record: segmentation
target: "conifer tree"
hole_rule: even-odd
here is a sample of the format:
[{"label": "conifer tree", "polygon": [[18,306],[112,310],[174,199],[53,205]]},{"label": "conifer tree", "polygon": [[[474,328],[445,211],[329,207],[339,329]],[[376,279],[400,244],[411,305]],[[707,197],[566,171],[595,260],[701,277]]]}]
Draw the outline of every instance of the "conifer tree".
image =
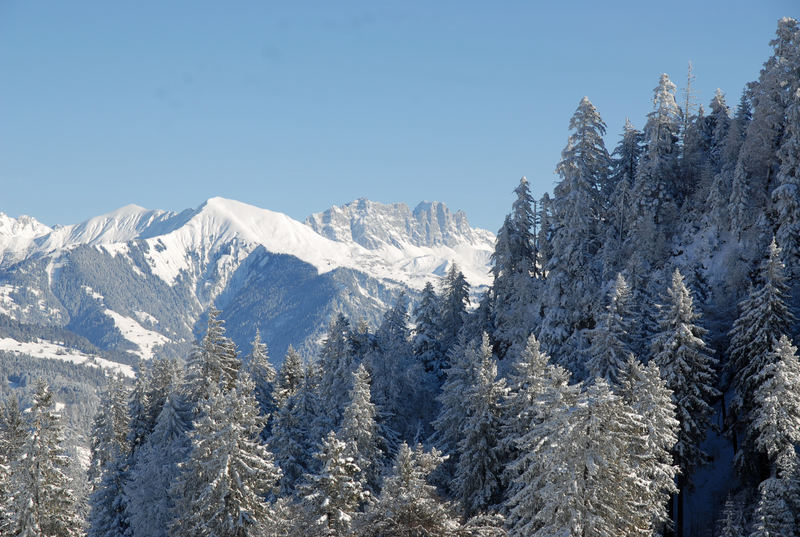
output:
[{"label": "conifer tree", "polygon": [[446,361],[442,351],[439,336],[440,331],[438,325],[439,316],[438,311],[439,300],[431,282],[426,282],[419,301],[413,310],[415,326],[412,339],[412,353],[423,366],[426,372],[432,373],[440,383],[443,378]]},{"label": "conifer tree", "polygon": [[367,501],[370,496],[369,492],[365,491],[358,477],[361,471],[353,457],[348,454],[348,446],[332,431],[323,439],[319,452],[314,455],[319,462],[320,469],[318,473],[305,475],[305,483],[301,486],[302,506],[305,515],[301,525],[302,535],[310,537],[342,537],[350,534],[350,530],[360,505]]},{"label": "conifer tree", "polygon": [[469,295],[469,286],[463,274],[455,263],[452,263],[442,283],[442,288],[440,294],[440,327],[441,333],[440,338],[442,351],[446,353],[457,342],[458,334],[465,321],[467,308],[470,304]]},{"label": "conifer tree", "polygon": [[111,378],[101,398],[99,409],[94,419],[92,430],[90,450],[91,456],[90,466],[88,472],[88,480],[94,485],[99,483],[104,467],[116,458],[128,452],[128,446],[129,424],[127,392],[121,379]]},{"label": "conifer tree", "polygon": [[23,416],[18,397],[9,395],[5,399],[0,407],[0,491],[4,491],[0,496],[0,534],[10,534],[13,517],[13,497],[9,494],[12,488],[11,475],[11,470],[13,463],[21,458],[24,445],[29,433],[29,425]]},{"label": "conifer tree", "polygon": [[602,265],[596,255],[603,239],[600,227],[604,206],[599,187],[607,182],[610,160],[603,141],[606,127],[592,103],[584,97],[570,121],[571,134],[556,170],[561,179],[554,189],[552,236],[552,256],[547,267],[547,283],[542,300],[545,313],[539,338],[547,350],[572,371],[581,368],[584,330],[594,325],[592,306],[595,290],[598,286]]},{"label": "conifer tree", "polygon": [[459,458],[457,463],[453,488],[463,507],[466,516],[470,517],[500,503],[503,467],[504,463],[501,442],[501,404],[507,393],[504,380],[497,380],[497,365],[490,346],[488,337],[485,333],[478,354],[474,382],[463,394],[463,404],[466,415],[463,425],[462,437],[458,445]]},{"label": "conifer tree", "polygon": [[323,411],[315,383],[315,376],[310,366],[302,377],[302,382],[297,389],[278,410],[269,442],[269,446],[282,473],[280,484],[280,494],[284,496],[295,493],[297,483],[304,474],[313,472],[314,468],[312,456],[321,440],[325,430],[331,430],[333,426]]},{"label": "conifer tree", "polygon": [[512,501],[512,515],[516,521],[510,535],[544,536],[549,535],[651,535],[652,513],[639,508],[638,501],[644,495],[643,485],[636,473],[629,452],[629,445],[642,442],[641,418],[615,395],[603,379],[598,379],[588,386],[574,405],[556,407],[551,417],[531,431],[540,440],[530,445],[539,461],[530,467],[525,476],[527,484]]},{"label": "conifer tree", "polygon": [[262,431],[262,437],[266,439],[269,435],[271,420],[277,407],[274,396],[277,373],[270,362],[266,344],[261,342],[260,332],[257,328],[250,355],[245,362],[245,369],[254,383],[255,390],[254,394],[259,406],[259,411],[267,420],[264,431]]},{"label": "conifer tree", "polygon": [[624,266],[626,260],[624,254],[623,247],[631,228],[630,215],[634,183],[636,172],[642,151],[642,134],[627,118],[620,142],[611,154],[611,170],[607,187],[603,194],[606,231],[602,247],[603,277],[607,278],[620,271]]},{"label": "conifer tree", "polygon": [[127,498],[126,512],[133,537],[166,537],[174,512],[174,500],[169,494],[170,485],[180,476],[179,463],[186,460],[189,454],[190,444],[188,433],[191,427],[186,410],[177,391],[173,391],[168,397],[157,420],[155,428],[141,448],[137,460],[130,473],[130,478],[125,487],[125,494]]},{"label": "conifer tree", "polygon": [[652,527],[657,533],[670,521],[666,507],[671,494],[676,493],[675,478],[679,469],[673,463],[672,451],[678,439],[679,423],[675,416],[676,407],[672,400],[672,393],[653,360],[646,367],[631,355],[620,373],[620,382],[617,392],[626,404],[641,417],[641,421],[646,430],[643,443],[629,446],[637,474],[645,484],[646,492],[638,500],[642,508],[651,513]]},{"label": "conifer tree", "polygon": [[792,503],[789,497],[788,484],[786,480],[775,477],[770,477],[759,484],[758,501],[754,514],[753,529],[749,537],[770,537],[774,536],[791,537],[796,535],[795,511],[796,507]]},{"label": "conifer tree", "polygon": [[421,364],[414,359],[411,346],[408,310],[408,300],[405,293],[401,293],[393,306],[385,313],[383,322],[376,333],[377,346],[368,356],[367,362],[372,380],[373,392],[376,405],[380,408],[390,429],[397,432],[401,438],[410,439],[415,437],[422,427],[423,417],[429,413],[430,401],[425,401],[422,396],[428,383]]},{"label": "conifer tree", "polygon": [[522,470],[514,462],[526,455],[517,444],[533,426],[541,421],[545,411],[540,405],[541,399],[549,384],[547,375],[549,358],[542,350],[534,335],[530,335],[525,348],[512,347],[509,355],[513,357],[508,378],[508,392],[502,403],[501,448],[504,459],[510,461],[503,476],[503,482],[507,497],[513,496],[514,492],[511,488],[511,484]]},{"label": "conifer tree", "polygon": [[218,389],[229,390],[235,385],[241,363],[238,358],[235,343],[225,336],[224,322],[219,317],[220,312],[212,306],[209,310],[207,330],[199,345],[194,348],[190,355],[186,365],[185,384],[186,397],[192,406],[199,408],[203,406],[203,402],[209,398],[210,392]]},{"label": "conifer tree", "polygon": [[591,376],[604,378],[613,385],[618,383],[619,370],[623,369],[628,358],[632,354],[630,346],[632,313],[629,306],[630,290],[625,279],[622,274],[618,274],[609,292],[605,311],[600,314],[598,322],[594,329],[588,332],[588,336],[591,343],[587,351],[587,359],[586,368]]},{"label": "conifer tree", "polygon": [[749,441],[754,438],[752,420],[754,416],[752,411],[755,405],[754,397],[765,377],[759,375],[769,362],[770,353],[783,335],[790,333],[794,318],[787,305],[788,293],[780,250],[773,239],[769,249],[769,254],[762,264],[759,277],[762,283],[751,289],[750,293],[739,305],[740,313],[730,333],[729,362],[730,373],[733,380],[734,396],[730,407],[738,422],[738,429],[744,432],[744,440],[737,455],[737,466],[741,472],[760,481],[766,474],[765,461],[758,459],[756,447]]},{"label": "conifer tree", "polygon": [[344,411],[342,423],[338,437],[345,443],[347,456],[351,457],[359,468],[358,479],[364,489],[374,493],[379,490],[386,455],[388,451],[388,447],[376,421],[378,414],[375,405],[371,402],[369,374],[362,363],[353,374],[353,387],[350,392],[350,403]]},{"label": "conifer tree", "polygon": [[191,433],[191,453],[170,493],[175,502],[173,520],[169,530],[170,537],[197,536],[240,537],[262,535],[265,528],[274,522],[270,507],[264,499],[265,495],[274,490],[281,476],[281,471],[274,466],[272,455],[259,441],[259,434],[264,424],[253,394],[254,385],[246,373],[239,373],[233,386],[227,386],[223,376],[219,387],[211,386],[208,400],[204,401],[201,417],[197,420]]},{"label": "conifer tree", "polygon": [[793,346],[786,336],[782,336],[773,350],[768,354],[767,362],[762,369],[756,372],[757,377],[755,383],[757,387],[753,400],[755,405],[752,411],[751,432],[755,437],[752,441],[756,448],[767,456],[771,464],[775,467],[781,454],[794,451],[796,446],[800,446],[800,362],[797,355],[797,348]]},{"label": "conifer tree", "polygon": [[495,249],[492,255],[494,280],[491,288],[492,314],[494,329],[492,333],[495,351],[500,359],[504,357],[509,347],[514,343],[524,344],[526,338],[533,328],[532,323],[533,316],[529,315],[535,296],[535,279],[541,277],[540,268],[537,264],[536,237],[536,227],[537,215],[535,209],[535,202],[531,196],[527,179],[523,177],[515,190],[516,198],[510,211],[497,235]]},{"label": "conifer tree", "polygon": [[733,497],[729,496],[726,500],[722,510],[720,518],[717,523],[716,535],[720,537],[743,537],[747,534],[745,530],[746,525],[745,514],[745,505]]},{"label": "conifer tree", "polygon": [[[800,80],[798,86],[790,97],[790,101],[786,111],[787,117],[786,127],[778,154],[780,163],[777,174],[778,186],[772,191],[772,198],[776,213],[776,221],[778,225],[776,232],[776,239],[782,250],[784,262],[791,282],[800,276]],[[796,68],[800,69],[800,54],[798,54],[798,64]],[[800,30],[796,44],[800,45]]]},{"label": "conifer tree", "polygon": [[332,322],[320,353],[319,361],[321,372],[319,387],[320,398],[325,402],[325,410],[328,418],[334,425],[338,424],[341,418],[341,413],[347,401],[347,395],[355,366],[355,357],[352,346],[350,323],[344,315],[339,314]]},{"label": "conifer tree", "polygon": [[714,369],[716,362],[710,355],[711,351],[703,339],[708,331],[696,324],[701,315],[695,312],[692,297],[678,269],[674,270],[670,287],[667,291],[667,303],[662,308],[659,329],[653,344],[653,359],[672,393],[680,428],[674,451],[675,460],[682,470],[684,478],[697,466],[705,463],[707,455],[700,449],[710,422],[711,402],[720,394],[714,387],[716,375]]},{"label": "conifer tree", "polygon": [[683,201],[678,198],[678,136],[682,120],[682,114],[675,100],[676,87],[667,74],[662,74],[658,85],[654,90],[654,109],[649,115],[644,130],[646,148],[640,159],[634,184],[630,234],[628,252],[642,256],[645,263],[652,267],[662,258],[666,247],[666,240],[671,234],[670,223],[674,220],[678,205]]},{"label": "conifer tree", "polygon": [[70,488],[70,478],[64,473],[69,463],[62,448],[63,438],[60,416],[56,411],[53,393],[44,381],[37,380],[30,417],[30,431],[22,448],[22,456],[12,464],[7,494],[11,501],[10,518],[8,526],[12,536],[41,536],[77,537],[82,534],[82,523],[77,514],[74,497]]},{"label": "conifer tree", "polygon": [[[576,403],[580,389],[579,385],[569,385],[570,374],[561,366],[541,364],[545,356],[540,353],[531,353],[526,361],[531,365],[526,366],[528,381],[527,395],[516,399],[526,423],[522,424],[520,434],[509,430],[506,439],[506,444],[513,443],[516,447],[516,456],[511,456],[511,462],[506,471],[506,477],[510,482],[507,491],[507,499],[504,508],[507,512],[507,525],[510,535],[519,537],[531,535],[541,526],[537,513],[544,505],[540,496],[541,481],[549,463],[539,450],[543,443],[550,440],[548,425],[555,419],[563,418]],[[544,366],[541,376],[536,372],[540,366]],[[535,352],[537,346],[531,345],[530,350]]]},{"label": "conifer tree", "polygon": [[433,423],[434,433],[432,441],[449,460],[441,468],[438,473],[444,472],[448,476],[444,479],[450,487],[452,481],[451,476],[455,469],[455,465],[459,455],[459,445],[463,436],[467,415],[464,403],[464,395],[470,387],[476,384],[477,368],[479,361],[478,353],[475,347],[476,342],[467,341],[466,335],[462,333],[459,337],[459,342],[451,350],[449,358],[449,366],[445,373],[445,381],[442,386],[442,390],[437,398],[440,404],[440,411]]},{"label": "conifer tree", "polygon": [[358,537],[383,537],[387,536],[408,537],[449,537],[457,535],[461,525],[451,506],[439,499],[435,488],[427,483],[428,477],[445,459],[436,449],[426,453],[419,444],[414,451],[404,442],[399,448],[391,474],[387,477],[381,492],[375,501],[368,506],[363,516],[356,522],[355,533]]},{"label": "conifer tree", "polygon": [[303,381],[303,364],[300,356],[290,344],[285,355],[283,364],[277,374],[275,393],[275,401],[276,409],[284,405],[288,398],[294,395]]}]

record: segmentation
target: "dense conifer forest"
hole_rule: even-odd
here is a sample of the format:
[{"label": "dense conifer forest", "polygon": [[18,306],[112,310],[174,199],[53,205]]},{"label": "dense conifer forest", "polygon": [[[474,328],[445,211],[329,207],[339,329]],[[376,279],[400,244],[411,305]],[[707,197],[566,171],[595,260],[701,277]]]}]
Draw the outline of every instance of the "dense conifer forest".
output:
[{"label": "dense conifer forest", "polygon": [[82,499],[63,448],[63,425],[46,381],[34,382],[30,402],[7,396],[0,412],[0,534],[17,536],[164,537],[232,536],[507,536],[644,537],[649,536],[792,537],[800,526],[800,363],[796,346],[800,303],[800,27],[795,19],[780,19],[770,55],[758,76],[733,104],[719,90],[705,108],[663,73],[652,94],[653,107],[640,130],[628,121],[614,149],[605,147],[606,125],[588,97],[578,102],[557,170],[559,180],[552,193],[535,200],[524,177],[515,189],[515,200],[496,237],[492,287],[473,304],[466,279],[453,263],[439,285],[427,284],[414,304],[402,294],[377,327],[340,315],[332,319],[319,355],[307,360],[290,347],[277,371],[258,335],[246,356],[237,351],[215,309],[209,311],[207,332],[183,362],[158,357],[140,366],[134,383],[109,379],[93,421],[87,497]]}]

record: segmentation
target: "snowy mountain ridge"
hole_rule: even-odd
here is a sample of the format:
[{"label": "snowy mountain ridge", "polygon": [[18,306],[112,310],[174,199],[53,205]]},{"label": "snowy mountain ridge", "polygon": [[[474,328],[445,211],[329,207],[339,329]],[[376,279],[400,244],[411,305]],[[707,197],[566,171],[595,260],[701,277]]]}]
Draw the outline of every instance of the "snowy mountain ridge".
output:
[{"label": "snowy mountain ridge", "polygon": [[331,316],[338,312],[361,316],[375,325],[400,291],[415,295],[429,279],[435,282],[456,262],[476,292],[490,284],[489,264],[495,236],[488,231],[471,228],[462,212],[451,213],[441,202],[423,202],[412,211],[404,204],[387,205],[362,199],[309,217],[306,224],[274,211],[215,196],[194,209],[174,212],[129,205],[74,225],[48,227],[29,217],[0,216],[0,313],[22,323],[65,328],[87,339],[101,351],[130,353],[144,360],[169,346],[180,357],[201,331],[206,310],[213,304],[222,310],[236,343],[247,346],[257,326],[279,357],[288,344],[317,346]]},{"label": "snowy mountain ridge", "polygon": [[338,267],[346,267],[364,271],[376,277],[397,279],[415,288],[420,288],[431,274],[441,275],[450,261],[457,263],[474,286],[484,286],[490,283],[488,266],[495,236],[491,232],[470,227],[463,212],[452,213],[440,202],[422,202],[412,213],[405,204],[386,205],[362,199],[312,215],[303,224],[282,213],[215,196],[194,209],[178,213],[129,205],[78,224],[50,228],[27,216],[16,219],[0,214],[0,259],[4,265],[31,256],[49,255],[81,245],[102,246],[110,251],[125,252],[124,243],[141,239],[153,247],[149,259],[153,272],[172,285],[179,273],[190,269],[187,252],[194,251],[210,256],[222,245],[235,240],[248,252],[260,245],[270,252],[291,255],[314,265],[321,274]]}]

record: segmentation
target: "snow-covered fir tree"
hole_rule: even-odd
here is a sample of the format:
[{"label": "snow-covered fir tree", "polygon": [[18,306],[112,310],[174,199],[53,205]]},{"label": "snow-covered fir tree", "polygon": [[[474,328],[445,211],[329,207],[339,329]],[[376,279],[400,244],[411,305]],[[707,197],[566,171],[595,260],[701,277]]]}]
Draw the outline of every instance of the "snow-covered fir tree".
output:
[{"label": "snow-covered fir tree", "polygon": [[[529,376],[527,393],[517,400],[525,422],[520,424],[521,434],[509,430],[504,443],[516,445],[516,456],[512,450],[511,461],[506,471],[506,477],[510,482],[504,509],[507,513],[507,525],[510,535],[520,537],[530,535],[541,526],[538,513],[543,506],[540,490],[541,480],[549,463],[538,450],[544,442],[550,441],[548,425],[557,417],[563,417],[575,404],[579,395],[580,385],[569,385],[570,375],[562,366],[542,364],[543,370],[540,377],[537,371],[545,356],[537,352],[531,352],[527,360],[530,364],[526,376]],[[528,345],[531,351],[536,351],[536,344]],[[506,423],[514,423],[507,419]]]},{"label": "snow-covered fir tree", "polygon": [[645,482],[646,494],[637,499],[641,508],[651,513],[652,528],[659,533],[670,520],[666,508],[670,495],[676,493],[675,479],[679,469],[673,462],[672,451],[678,439],[679,423],[676,417],[676,407],[672,400],[672,393],[654,361],[645,366],[631,355],[620,373],[620,380],[617,392],[628,405],[641,417],[643,425],[646,429],[643,443],[631,445],[630,449],[637,474]]},{"label": "snow-covered fir tree", "polygon": [[770,353],[783,335],[789,334],[795,320],[788,306],[788,292],[780,250],[773,239],[768,250],[768,256],[761,265],[759,280],[763,283],[751,288],[750,293],[739,305],[740,313],[730,332],[729,363],[730,374],[733,381],[734,394],[731,404],[731,409],[738,422],[737,430],[743,433],[743,441],[737,454],[737,466],[742,473],[759,481],[766,476],[765,461],[759,459],[756,448],[750,441],[754,438],[752,421],[754,416],[752,411],[755,405],[754,396],[765,377],[759,375],[769,362]]},{"label": "snow-covered fir tree", "polygon": [[261,415],[267,418],[267,424],[261,435],[265,438],[269,436],[270,419],[277,408],[274,397],[276,388],[275,386],[277,374],[269,359],[269,354],[266,344],[261,341],[260,331],[257,329],[252,345],[252,349],[245,361],[244,367],[254,384],[255,389],[254,394],[259,406]]},{"label": "snow-covered fir tree", "polygon": [[88,480],[95,486],[100,480],[104,467],[113,460],[127,453],[128,449],[129,422],[128,407],[128,393],[121,378],[111,378],[106,389],[101,397],[100,406],[93,422],[90,449],[91,458],[88,473]]},{"label": "snow-covered fir tree", "polygon": [[444,457],[434,449],[426,453],[420,444],[413,450],[404,442],[400,447],[396,456],[391,474],[387,476],[380,495],[368,505],[363,515],[354,524],[354,536],[360,537],[501,537],[504,533],[497,519],[479,519],[462,523],[460,517],[451,504],[440,499],[435,488],[428,483],[429,476],[443,462]]},{"label": "snow-covered fir tree", "polygon": [[21,457],[12,463],[8,482],[9,486],[5,493],[10,501],[10,508],[6,513],[9,519],[6,525],[10,535],[24,537],[52,536],[65,537],[77,537],[82,534],[83,521],[78,516],[71,487],[71,481],[65,472],[69,462],[62,448],[63,432],[53,393],[44,381],[37,380],[29,419],[30,431],[21,450]]},{"label": "snow-covered fir tree", "polygon": [[664,256],[667,246],[667,240],[674,234],[671,225],[677,215],[677,209],[682,200],[677,199],[678,163],[679,150],[678,139],[682,121],[682,113],[675,100],[676,87],[667,74],[662,74],[658,85],[654,90],[653,109],[644,128],[645,149],[640,158],[634,183],[630,217],[631,231],[628,237],[627,254],[639,259],[650,269],[654,268]]},{"label": "snow-covered fir tree", "polygon": [[379,413],[371,400],[369,374],[362,363],[354,373],[353,386],[350,392],[350,402],[344,411],[342,423],[338,436],[346,446],[346,454],[353,459],[359,469],[358,478],[363,488],[373,493],[378,492],[389,448],[376,419]]},{"label": "snow-covered fir tree", "polygon": [[456,264],[452,263],[441,284],[439,315],[439,320],[441,348],[446,354],[457,341],[458,335],[463,325],[470,302],[469,295],[469,285],[464,276]]},{"label": "snow-covered fir tree", "polygon": [[523,176],[514,192],[516,196],[511,212],[507,217],[497,235],[495,250],[492,255],[492,265],[493,283],[490,291],[491,311],[494,330],[491,334],[496,354],[502,359],[511,345],[515,343],[524,344],[526,337],[534,330],[532,310],[537,288],[536,280],[540,275],[541,267],[537,265],[536,226],[537,218],[535,202],[530,192],[529,183]]},{"label": "snow-covered fir tree", "polygon": [[793,346],[786,336],[782,336],[775,347],[768,355],[764,368],[756,372],[757,378],[755,382],[757,388],[754,397],[750,433],[755,437],[752,441],[756,448],[767,456],[771,464],[775,467],[781,454],[794,451],[800,444],[800,362],[797,355],[797,348]]},{"label": "snow-covered fir tree", "polygon": [[345,442],[338,439],[336,433],[332,431],[322,441],[319,452],[314,455],[319,462],[320,469],[317,473],[305,475],[303,484],[300,488],[302,514],[298,529],[302,535],[310,537],[343,537],[350,534],[350,529],[357,514],[358,507],[369,499],[370,493],[364,489],[363,484],[359,478],[361,471]]},{"label": "snow-covered fir tree", "polygon": [[287,350],[284,360],[277,374],[275,393],[275,401],[276,409],[281,407],[286,401],[290,397],[297,391],[303,380],[303,364],[302,359],[295,349],[290,345]]},{"label": "snow-covered fir tree", "polygon": [[412,352],[415,357],[423,366],[426,372],[432,373],[440,383],[443,379],[446,362],[445,355],[442,350],[439,335],[439,300],[431,282],[426,282],[419,300],[413,310],[414,320],[414,327],[412,341]]},{"label": "snow-covered fir tree", "polygon": [[321,376],[319,384],[319,393],[321,400],[325,401],[325,410],[329,419],[335,426],[340,420],[342,411],[347,402],[347,396],[352,378],[352,374],[356,367],[356,358],[352,347],[351,328],[349,320],[343,315],[339,313],[330,325],[319,356]]},{"label": "snow-covered fir tree", "polygon": [[203,407],[210,394],[220,389],[225,390],[231,390],[236,382],[241,364],[237,354],[235,344],[225,334],[224,322],[219,317],[220,312],[212,306],[208,313],[207,330],[199,345],[194,348],[187,361],[185,375],[184,387],[186,400],[197,410]]},{"label": "snow-covered fir tree", "polygon": [[382,323],[375,335],[377,345],[367,356],[366,362],[371,376],[375,403],[380,407],[385,416],[385,423],[402,438],[408,440],[415,438],[422,429],[424,416],[431,414],[430,401],[425,399],[426,388],[434,381],[426,375],[422,366],[413,356],[411,342],[411,331],[409,326],[408,299],[404,293],[400,293],[394,305],[386,312]]},{"label": "snow-covered fir tree", "polygon": [[254,386],[248,375],[242,372],[237,377],[234,386],[227,386],[223,376],[218,387],[212,386],[203,405],[201,417],[197,420],[191,433],[191,451],[188,460],[181,464],[180,475],[171,488],[170,494],[174,500],[173,517],[168,534],[172,537],[195,536],[243,537],[261,535],[274,521],[270,506],[265,500],[265,496],[276,489],[282,473],[273,463],[273,455],[259,442],[265,419],[259,415],[258,406],[253,395]]},{"label": "snow-covered fir tree", "polygon": [[796,506],[791,503],[789,485],[787,480],[775,477],[770,477],[762,482],[759,486],[758,502],[756,506],[750,537],[770,537],[774,536],[793,537],[797,534],[796,515]]},{"label": "snow-covered fir tree", "polygon": [[323,436],[334,427],[323,410],[317,389],[316,377],[311,364],[303,374],[301,383],[295,391],[278,410],[268,444],[282,473],[280,484],[280,495],[294,494],[297,483],[304,474],[313,472],[314,466],[312,456]]},{"label": "snow-covered fir tree", "polygon": [[456,496],[460,501],[467,517],[472,516],[498,504],[501,498],[502,477],[504,462],[501,435],[501,404],[507,393],[505,381],[497,378],[497,365],[492,353],[488,335],[484,333],[478,353],[474,382],[462,395],[462,404],[466,413],[458,449],[458,457],[453,488]]},{"label": "snow-covered fir tree", "polygon": [[653,343],[652,357],[673,395],[677,418],[680,423],[677,442],[674,449],[675,462],[680,466],[684,480],[695,467],[704,463],[707,457],[700,447],[705,438],[712,412],[711,405],[719,393],[714,386],[716,377],[715,368],[716,361],[711,356],[711,351],[703,339],[708,331],[697,324],[701,315],[695,311],[693,300],[680,272],[676,268],[666,295],[667,303],[662,306],[658,332]]},{"label": "snow-covered fir tree", "polygon": [[606,126],[597,111],[588,98],[584,97],[570,121],[571,133],[557,168],[560,180],[554,189],[552,249],[554,254],[546,268],[548,272],[544,298],[545,314],[539,338],[543,345],[563,364],[573,370],[580,370],[583,331],[593,326],[592,304],[595,290],[598,286],[601,266],[595,256],[600,248],[602,237],[599,225],[604,211],[600,186],[607,183],[610,164],[610,158],[603,142]]},{"label": "snow-covered fir tree", "polygon": [[587,351],[586,369],[592,377],[604,378],[612,384],[618,383],[619,373],[632,353],[630,344],[631,338],[631,326],[633,318],[629,305],[630,295],[630,290],[626,281],[622,274],[618,274],[608,293],[607,303],[603,312],[598,315],[598,322],[594,329],[587,332],[590,345]]},{"label": "snow-covered fir tree", "polygon": [[459,336],[459,342],[452,348],[449,354],[449,366],[445,372],[446,377],[440,393],[437,398],[440,404],[440,411],[433,423],[434,433],[432,438],[433,442],[448,459],[437,473],[445,473],[443,480],[448,487],[452,486],[452,478],[459,455],[459,447],[463,434],[468,416],[464,403],[464,395],[470,388],[476,384],[477,368],[480,361],[475,341],[468,341],[463,333]]},{"label": "snow-covered fir tree", "polygon": [[166,537],[174,515],[174,499],[169,495],[170,486],[180,475],[180,463],[188,458],[190,446],[189,431],[191,427],[187,412],[177,391],[173,391],[168,397],[157,420],[155,428],[141,448],[135,464],[130,471],[130,477],[125,487],[125,494],[127,499],[126,512],[132,537]]},{"label": "snow-covered fir tree", "polygon": [[574,536],[651,535],[652,513],[639,507],[639,499],[645,496],[644,484],[637,474],[634,461],[630,455],[630,445],[643,442],[642,419],[612,391],[605,380],[598,379],[588,385],[574,404],[559,406],[548,419],[531,431],[540,441],[529,444],[538,461],[531,465],[525,475],[527,486],[518,492],[516,500],[512,500],[512,535],[567,535]]}]

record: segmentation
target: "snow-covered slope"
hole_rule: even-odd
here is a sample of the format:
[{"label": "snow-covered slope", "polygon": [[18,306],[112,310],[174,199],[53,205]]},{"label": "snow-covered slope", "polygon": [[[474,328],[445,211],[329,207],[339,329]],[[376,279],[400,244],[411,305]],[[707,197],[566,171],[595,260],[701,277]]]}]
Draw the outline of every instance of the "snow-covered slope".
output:
[{"label": "snow-covered slope", "polygon": [[435,282],[456,262],[475,290],[489,285],[489,261],[495,238],[490,232],[471,228],[462,212],[452,213],[440,202],[422,203],[412,211],[404,204],[388,205],[361,200],[311,216],[304,224],[283,214],[229,199],[211,198],[199,207],[178,213],[128,206],[74,225],[50,228],[25,217],[14,219],[0,215],[0,311],[17,321],[42,326],[59,326],[78,334],[104,352],[131,353],[145,360],[157,352],[183,353],[202,329],[205,310],[214,303],[229,317],[228,330],[246,347],[257,326],[278,353],[289,344],[312,346],[318,341],[331,315],[341,311],[376,324],[399,291],[417,292],[429,279]]}]

